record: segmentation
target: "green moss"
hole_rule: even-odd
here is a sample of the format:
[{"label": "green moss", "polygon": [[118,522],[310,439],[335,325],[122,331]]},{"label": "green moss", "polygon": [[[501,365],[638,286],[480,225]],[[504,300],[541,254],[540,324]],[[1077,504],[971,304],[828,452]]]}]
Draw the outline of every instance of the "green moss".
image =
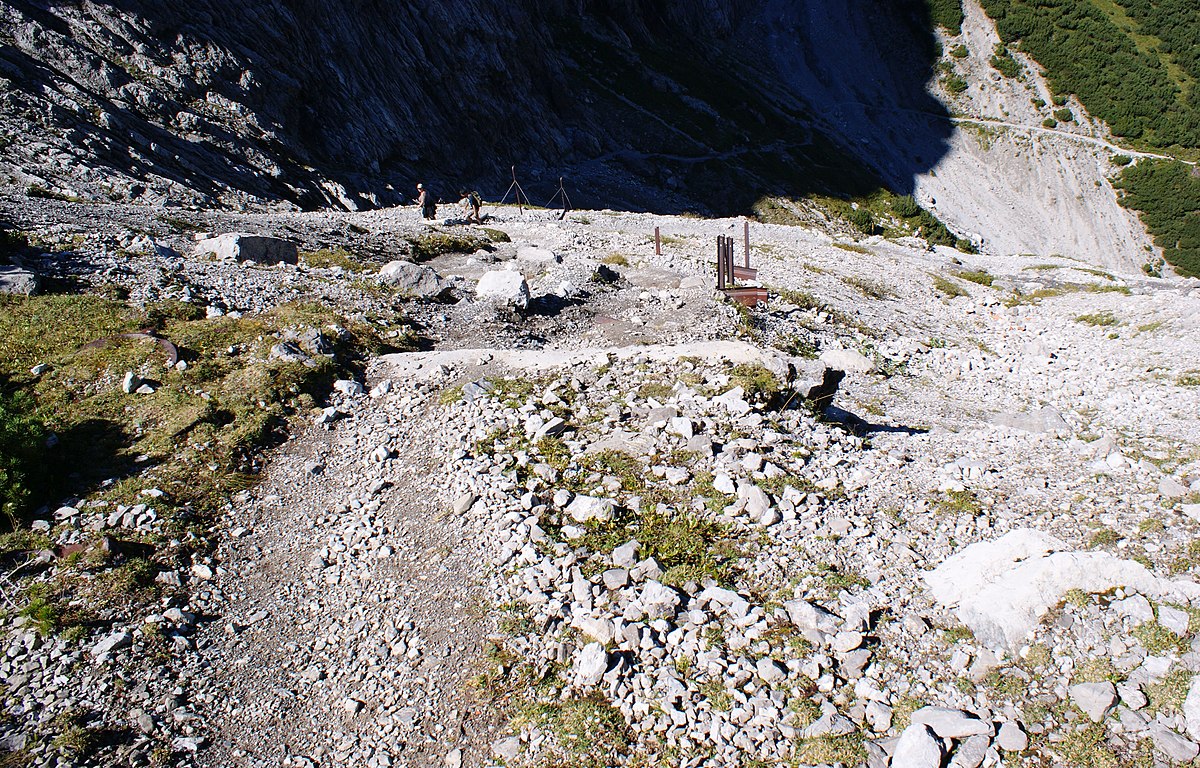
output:
[{"label": "green moss", "polygon": [[491,241],[487,238],[457,233],[433,232],[409,238],[410,250],[413,260],[418,263],[430,260],[444,254],[451,253],[471,253],[488,246]]},{"label": "green moss", "polygon": [[955,276],[974,283],[988,287],[992,286],[995,277],[984,270],[971,270],[956,272]]}]

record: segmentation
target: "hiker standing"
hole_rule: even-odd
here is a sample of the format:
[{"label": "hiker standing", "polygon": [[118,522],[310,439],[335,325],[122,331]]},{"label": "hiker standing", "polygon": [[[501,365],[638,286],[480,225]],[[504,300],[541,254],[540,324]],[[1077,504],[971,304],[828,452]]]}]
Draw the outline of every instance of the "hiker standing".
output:
[{"label": "hiker standing", "polygon": [[436,218],[436,205],[434,196],[431,193],[422,183],[418,183],[417,188],[418,192],[417,203],[422,209],[422,215],[424,219],[429,220]]}]

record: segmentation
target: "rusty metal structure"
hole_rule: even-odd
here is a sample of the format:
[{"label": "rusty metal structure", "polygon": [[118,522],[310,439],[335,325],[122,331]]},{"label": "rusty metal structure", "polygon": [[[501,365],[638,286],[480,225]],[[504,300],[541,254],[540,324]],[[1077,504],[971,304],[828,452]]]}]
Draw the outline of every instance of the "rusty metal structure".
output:
[{"label": "rusty metal structure", "polygon": [[735,264],[734,247],[734,237],[721,235],[717,237],[717,288],[730,299],[748,307],[752,307],[768,301],[768,295],[766,289],[759,286],[737,286],[737,280],[753,281],[757,279],[757,270],[750,267],[749,248],[749,229],[747,221],[744,232],[744,263],[740,265]]}]

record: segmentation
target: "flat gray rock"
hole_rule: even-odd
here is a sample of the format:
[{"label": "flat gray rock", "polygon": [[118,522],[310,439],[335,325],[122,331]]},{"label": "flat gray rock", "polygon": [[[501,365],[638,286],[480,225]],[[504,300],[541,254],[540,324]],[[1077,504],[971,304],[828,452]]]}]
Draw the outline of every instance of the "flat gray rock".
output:
[{"label": "flat gray rock", "polygon": [[418,298],[435,298],[441,296],[447,288],[440,275],[431,267],[397,259],[385,265],[379,270],[377,277],[379,281],[393,286],[403,295]]},{"label": "flat gray rock", "polygon": [[990,735],[994,732],[991,724],[983,721],[968,713],[960,710],[933,706],[926,706],[913,713],[911,723],[926,725],[941,739],[957,739],[977,735]]},{"label": "flat gray rock", "polygon": [[1072,703],[1081,710],[1094,722],[1101,722],[1116,705],[1118,700],[1116,689],[1110,681],[1101,683],[1083,683],[1071,686],[1069,690]]},{"label": "flat gray rock", "polygon": [[1052,407],[1046,407],[1036,411],[1020,413],[999,413],[993,416],[991,420],[996,425],[1027,432],[1041,434],[1050,434],[1058,436],[1070,434],[1070,428],[1060,412]]},{"label": "flat gray rock", "polygon": [[194,248],[194,254],[198,256],[211,255],[222,260],[240,262],[248,261],[264,264],[275,264],[279,263],[298,264],[298,249],[294,243],[279,238],[243,233],[228,233],[197,242]]}]

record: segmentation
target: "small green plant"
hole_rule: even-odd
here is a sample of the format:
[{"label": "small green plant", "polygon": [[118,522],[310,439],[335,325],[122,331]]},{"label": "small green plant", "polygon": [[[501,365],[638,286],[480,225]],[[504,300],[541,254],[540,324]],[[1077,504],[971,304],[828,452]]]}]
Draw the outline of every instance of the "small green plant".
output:
[{"label": "small green plant", "polygon": [[1089,546],[1095,548],[1115,545],[1121,538],[1113,529],[1104,526],[1101,526],[1094,531],[1089,540]]},{"label": "small green plant", "polygon": [[997,44],[993,55],[990,60],[991,66],[1007,78],[1015,78],[1020,76],[1022,71],[1020,64],[1013,58],[1007,48],[1002,44]]},{"label": "small green plant", "polygon": [[756,400],[769,403],[781,392],[781,385],[775,374],[763,366],[756,364],[741,364],[734,367],[731,371],[731,382],[735,385],[743,388],[747,400]]},{"label": "small green plant", "polygon": [[373,267],[355,258],[348,250],[339,247],[309,252],[301,252],[300,257],[308,266],[315,268],[325,268],[338,267],[347,272],[364,272],[369,270]]},{"label": "small green plant", "polygon": [[985,270],[971,270],[954,273],[956,277],[987,287],[991,287],[995,278]]},{"label": "small green plant", "polygon": [[1124,154],[1117,154],[1110,157],[1110,162],[1114,165],[1120,167],[1128,166],[1132,161],[1132,157]]},{"label": "small green plant", "polygon": [[409,238],[410,250],[413,260],[418,263],[430,260],[446,253],[471,253],[488,246],[490,242],[488,238],[456,233],[433,232]]},{"label": "small green plant", "polygon": [[848,214],[847,219],[853,226],[861,232],[868,235],[875,234],[877,230],[877,224],[875,218],[870,211],[865,208],[861,207],[853,210]]},{"label": "small green plant", "polygon": [[972,517],[978,516],[982,511],[982,505],[975,493],[969,489],[961,491],[946,491],[944,497],[938,499],[935,510],[938,515],[953,516],[966,515]]},{"label": "small green plant", "polygon": [[958,44],[949,50],[949,55],[954,58],[960,59],[965,58],[969,55],[969,51],[966,46],[962,44]]},{"label": "small green plant", "polygon": [[1049,129],[1055,129],[1059,123],[1055,119],[1051,117],[1046,117],[1042,122],[1042,127]]},{"label": "small green plant", "polygon": [[1039,97],[1035,97],[1031,99],[1031,103],[1035,108],[1040,109],[1044,108],[1047,102]]},{"label": "small green plant", "polygon": [[1177,386],[1190,387],[1195,387],[1200,386],[1200,370],[1189,370],[1179,375],[1176,381]]},{"label": "small green plant", "polygon": [[620,712],[600,696],[585,698],[575,698],[527,705],[514,721],[516,725],[531,725],[554,737],[557,748],[564,752],[565,761],[557,764],[576,766],[580,768],[599,768],[620,763],[633,742],[632,735]]},{"label": "small green plant", "polygon": [[601,263],[609,265],[628,267],[630,263],[627,257],[620,253],[612,252],[600,259]]},{"label": "small green plant", "polygon": [[958,74],[951,74],[942,80],[943,85],[950,94],[955,95],[961,94],[968,89],[968,82]]},{"label": "small green plant", "polygon": [[957,643],[970,641],[974,639],[974,634],[972,630],[964,625],[955,625],[957,626],[943,628],[941,631],[942,640],[948,645],[953,645]]},{"label": "small green plant", "polygon": [[1062,108],[1054,111],[1053,116],[1057,121],[1066,123],[1069,122],[1074,122],[1074,116],[1072,111],[1068,108]]},{"label": "small green plant", "polygon": [[1150,654],[1172,653],[1181,654],[1186,652],[1189,647],[1188,641],[1172,632],[1156,621],[1148,621],[1139,625],[1132,630],[1133,635]]},{"label": "small green plant", "polygon": [[1101,312],[1079,315],[1074,318],[1076,322],[1097,327],[1110,327],[1119,325],[1121,321],[1110,311],[1106,310]]},{"label": "small green plant", "polygon": [[968,291],[957,284],[941,276],[934,276],[933,281],[934,289],[948,298],[952,298],[969,295]]},{"label": "small green plant", "polygon": [[[505,232],[501,230],[492,228],[482,228],[481,230],[489,239],[492,243],[506,243],[511,241],[510,236]],[[586,224],[591,222],[581,220],[580,223]]]}]

